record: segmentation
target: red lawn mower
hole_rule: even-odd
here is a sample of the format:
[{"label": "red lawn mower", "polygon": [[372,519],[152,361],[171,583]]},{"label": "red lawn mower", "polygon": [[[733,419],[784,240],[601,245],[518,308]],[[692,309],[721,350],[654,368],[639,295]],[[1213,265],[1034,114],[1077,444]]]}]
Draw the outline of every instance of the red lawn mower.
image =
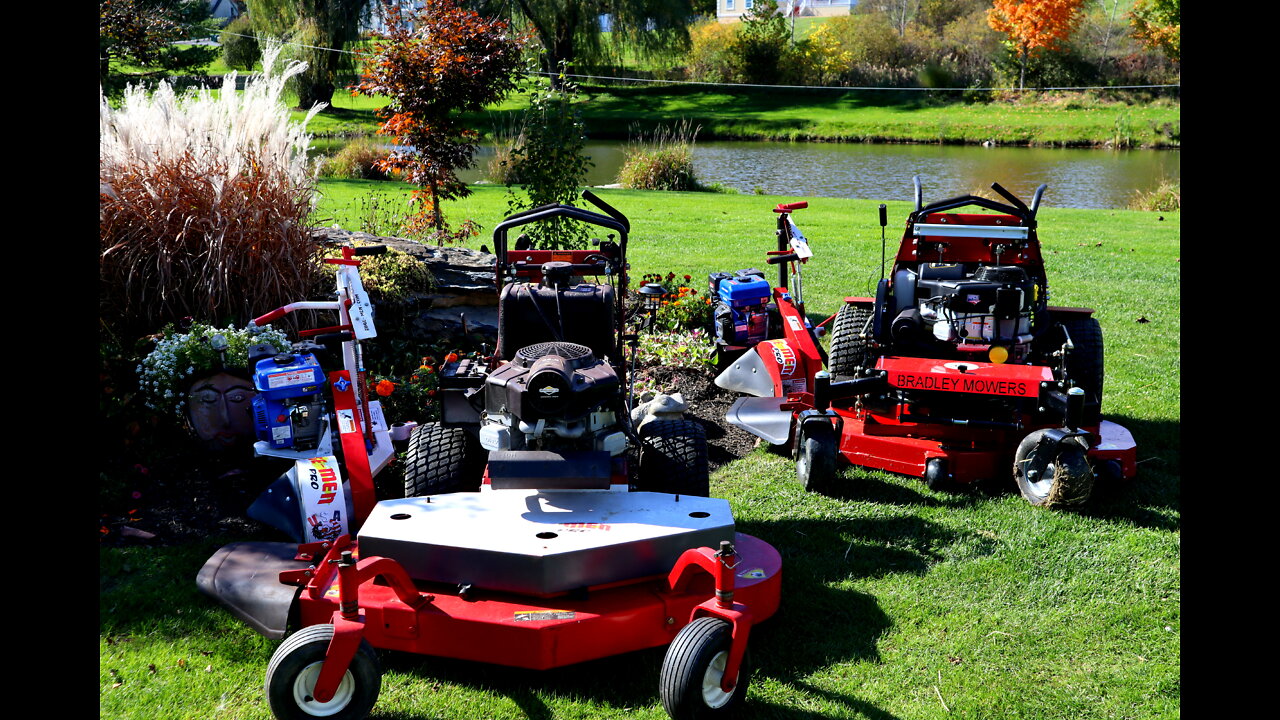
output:
[{"label": "red lawn mower", "polygon": [[[916,210],[910,214],[891,272],[878,283],[876,297],[852,297],[822,326],[834,320],[827,358],[798,298],[787,291],[785,267],[797,270],[806,258],[796,251],[795,225],[789,216],[799,205],[777,207],[779,248],[768,261],[780,264],[780,286],[772,291],[781,336],[761,341],[730,362],[715,382],[722,387],[755,396],[738,399],[726,420],[794,454],[799,480],[810,490],[831,489],[839,461],[919,477],[932,489],[1012,476],[1025,499],[1037,506],[1075,506],[1088,499],[1097,477],[1130,478],[1136,474],[1136,446],[1128,430],[1101,417],[1103,378],[1102,331],[1090,308],[1049,306],[1049,286],[1038,240],[1036,214],[1046,185],[1038,187],[1030,207],[998,184],[991,186],[1008,204],[971,194],[924,205],[919,178],[915,178]],[[971,206],[994,213],[956,213]],[[880,205],[882,240],[887,214]]]},{"label": "red lawn mower", "polygon": [[[651,420],[637,431],[630,423],[623,380],[630,377],[622,346],[636,341],[622,330],[628,220],[588,191],[582,195],[606,213],[553,204],[508,217],[494,231],[499,296],[499,346],[487,363],[460,362],[446,368],[444,422],[419,426],[410,440],[404,497],[373,503],[371,483],[352,483],[353,530],[333,540],[304,543],[243,542],[223,547],[201,568],[199,587],[268,638],[284,638],[268,664],[265,693],[276,718],[362,718],[371,710],[381,686],[377,648],[534,669],[554,668],[649,648],[668,646],[659,681],[661,702],[672,718],[719,717],[732,712],[744,698],[750,673],[745,650],[752,627],[776,613],[780,598],[781,560],[775,548],[737,531],[727,501],[706,497],[706,438],[674,420]],[[508,251],[507,233],[518,226],[555,218],[571,218],[611,230],[618,235],[590,250],[534,250],[523,237]],[[587,276],[606,276],[606,285],[575,282]]]}]

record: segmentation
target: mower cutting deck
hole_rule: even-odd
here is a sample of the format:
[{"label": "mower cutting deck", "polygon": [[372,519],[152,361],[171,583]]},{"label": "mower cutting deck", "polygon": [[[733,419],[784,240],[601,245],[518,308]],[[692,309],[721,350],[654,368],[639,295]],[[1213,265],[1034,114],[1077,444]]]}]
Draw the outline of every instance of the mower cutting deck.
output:
[{"label": "mower cutting deck", "polygon": [[[783,273],[774,294],[782,337],[761,342],[729,364],[715,384],[753,397],[740,398],[727,414],[727,421],[795,454],[799,480],[812,490],[831,488],[839,461],[920,477],[932,488],[1012,477],[1024,497],[1037,506],[1074,505],[1086,501],[1097,477],[1130,478],[1136,474],[1136,446],[1128,430],[1101,417],[1103,377],[1102,331],[1090,308],[1049,306],[1049,287],[1038,240],[1036,214],[1045,185],[1039,188],[1030,207],[995,183],[992,187],[1010,204],[970,195],[923,205],[917,177],[916,203],[888,278],[881,279],[875,298],[849,297],[835,315],[828,356],[824,358],[800,302],[792,299]],[[795,226],[779,220],[779,254]],[[967,206],[993,210],[997,214],[949,212]],[[791,252],[780,257],[794,265],[805,260]],[[881,228],[887,222],[881,205]]]}]

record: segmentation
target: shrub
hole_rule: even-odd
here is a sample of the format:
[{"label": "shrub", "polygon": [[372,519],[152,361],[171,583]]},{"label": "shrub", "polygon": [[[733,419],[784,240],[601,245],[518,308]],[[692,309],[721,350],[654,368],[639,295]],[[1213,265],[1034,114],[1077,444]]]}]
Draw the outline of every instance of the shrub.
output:
[{"label": "shrub", "polygon": [[623,187],[631,189],[689,191],[703,189],[694,173],[691,148],[699,128],[691,128],[687,121],[683,121],[674,128],[660,130],[647,140],[642,136],[639,142],[624,146],[624,161],[618,175],[618,181]]},{"label": "shrub", "polygon": [[[508,175],[508,214],[554,203],[573,203],[592,163],[585,153],[585,126],[580,109],[582,101],[577,84],[568,79],[563,62],[555,82],[548,80],[538,81],[531,86],[532,98],[521,120],[521,128],[511,146],[507,161]],[[583,223],[569,218],[554,218],[525,227],[536,248],[545,249],[587,248],[589,233]],[[525,197],[521,198],[512,188],[512,184],[518,184]]]},{"label": "shrub", "polygon": [[731,49],[736,35],[736,25],[721,23],[713,19],[707,19],[694,24],[690,29],[691,48],[687,60],[686,72],[691,80],[706,82],[727,82],[735,79]]},{"label": "shrub", "polygon": [[1137,191],[1129,204],[1130,209],[1149,211],[1158,211],[1171,212],[1180,210],[1180,181],[1164,180],[1155,188],[1148,191]]},{"label": "shrub", "polygon": [[778,14],[776,0],[756,0],[751,9],[744,15],[730,49],[736,74],[749,84],[773,84],[779,81],[784,63],[784,57],[789,53],[790,31],[785,18]]},{"label": "shrub", "polygon": [[387,156],[387,147],[368,138],[358,138],[348,143],[334,155],[323,162],[321,172],[327,177],[376,180],[387,180],[390,176],[378,165],[378,161]]},{"label": "shrub", "polygon": [[191,90],[180,97],[163,81],[152,95],[135,86],[128,87],[117,110],[100,94],[100,315],[105,330],[135,336],[188,316],[214,324],[243,323],[256,314],[300,298],[315,283],[317,249],[305,224],[314,201],[314,170],[306,155],[311,138],[304,129],[314,112],[301,123],[293,123],[282,97],[285,80],[300,69],[296,63],[278,73],[274,65],[280,48],[273,46],[264,53],[264,75],[251,77],[243,93],[237,93],[229,76],[219,96],[205,90]]},{"label": "shrub", "polygon": [[247,14],[242,14],[229,22],[219,35],[219,42],[221,46],[223,61],[229,68],[242,71],[251,71],[261,56],[261,49],[251,21]]}]

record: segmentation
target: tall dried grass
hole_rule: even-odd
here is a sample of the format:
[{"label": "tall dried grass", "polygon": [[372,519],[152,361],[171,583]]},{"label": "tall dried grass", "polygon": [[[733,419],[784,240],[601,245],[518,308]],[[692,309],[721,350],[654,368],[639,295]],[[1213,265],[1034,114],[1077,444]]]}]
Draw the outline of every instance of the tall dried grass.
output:
[{"label": "tall dried grass", "polygon": [[624,188],[649,190],[692,191],[704,189],[694,173],[692,150],[700,126],[695,127],[686,119],[682,119],[673,127],[661,127],[649,136],[640,133],[638,141],[629,142],[623,149],[625,158],[617,179]]},{"label": "tall dried grass", "polygon": [[211,324],[240,323],[283,304],[304,298],[317,282],[317,249],[305,222],[314,204],[315,168],[306,158],[310,137],[305,126],[323,106],[314,107],[302,123],[292,123],[283,96],[285,82],[306,66],[297,62],[278,67],[280,46],[274,43],[263,50],[263,74],[250,77],[242,94],[235,91],[235,73],[228,74],[218,96],[206,90],[191,90],[179,95],[165,82],[152,93],[131,85],[115,109],[100,95],[100,311],[104,327],[124,339],[159,330],[163,324],[188,316]]}]

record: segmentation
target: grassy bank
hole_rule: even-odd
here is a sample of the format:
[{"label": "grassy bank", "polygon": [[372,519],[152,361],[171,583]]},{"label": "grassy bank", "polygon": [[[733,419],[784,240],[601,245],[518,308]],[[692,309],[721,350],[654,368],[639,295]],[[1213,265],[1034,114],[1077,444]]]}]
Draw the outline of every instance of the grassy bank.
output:
[{"label": "grassy bank", "polygon": [[[1179,214],[1045,208],[1039,220],[1055,304],[1095,306],[1107,340],[1106,414],[1131,429],[1139,443],[1140,475],[1134,483],[1105,492],[1081,513],[1044,512],[1013,494],[947,494],[930,491],[917,480],[845,468],[837,496],[809,495],[795,483],[792,462],[762,450],[719,469],[712,477],[712,494],[729,500],[741,529],[778,547],[784,562],[782,610],[752,632],[751,644],[756,673],[747,698],[750,718],[1165,718],[1180,714]],[[105,549],[100,552],[100,715],[112,718],[269,718],[261,681],[274,646],[197,592],[193,578],[203,561],[221,544],[246,538],[237,535],[186,547]],[[651,650],[545,673],[405,655],[387,655],[378,718],[665,718],[656,693],[662,650]],[[600,195],[631,218],[631,275],[667,271],[704,277],[709,272],[759,266],[773,242],[774,204],[798,198],[600,190]],[[844,294],[864,294],[879,277],[878,200],[817,199],[795,216],[817,254],[804,271],[806,299],[815,320],[833,312]],[[320,219],[354,229],[358,195],[404,186],[357,181],[323,181]],[[454,224],[470,216],[486,228],[469,246],[483,245],[506,209],[502,187],[477,187],[474,197],[445,206]],[[889,202],[891,246],[909,207]]]},{"label": "grassy bank", "polygon": [[[931,93],[901,92],[737,89],[731,92],[687,86],[630,88],[583,87],[588,100],[582,107],[589,137],[599,139],[626,138],[686,119],[700,128],[699,139],[859,142],[893,142],[1053,146],[1180,147],[1180,103],[1164,100],[1130,104],[1080,94],[1044,96],[1034,101],[969,103]],[[379,125],[373,111],[383,103],[377,98],[352,97],[336,94],[333,108],[314,119],[309,129],[317,135],[373,133]],[[516,96],[467,120],[486,134],[513,123],[526,103],[526,96]]]}]

